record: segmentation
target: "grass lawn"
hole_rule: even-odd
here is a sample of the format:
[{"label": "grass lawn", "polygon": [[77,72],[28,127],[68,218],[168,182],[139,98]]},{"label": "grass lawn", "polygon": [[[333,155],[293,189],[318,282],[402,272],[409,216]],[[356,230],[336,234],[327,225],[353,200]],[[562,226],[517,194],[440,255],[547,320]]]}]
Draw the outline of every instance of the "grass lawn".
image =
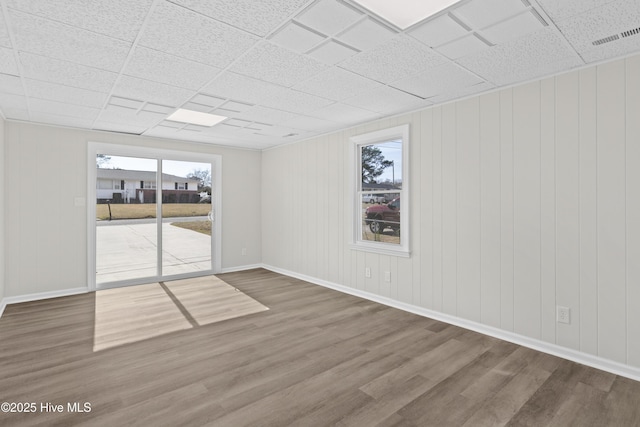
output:
[{"label": "grass lawn", "polygon": [[191,230],[202,233],[207,235],[211,235],[211,223],[208,221],[191,221],[187,222],[179,222],[171,223],[171,225]]},{"label": "grass lawn", "polygon": [[[152,218],[156,217],[156,204],[111,204],[112,219],[131,219]],[[211,209],[211,204],[163,204],[163,217],[178,217],[201,216],[206,216]],[[96,204],[96,218],[103,220],[109,220],[109,210],[107,204]]]}]

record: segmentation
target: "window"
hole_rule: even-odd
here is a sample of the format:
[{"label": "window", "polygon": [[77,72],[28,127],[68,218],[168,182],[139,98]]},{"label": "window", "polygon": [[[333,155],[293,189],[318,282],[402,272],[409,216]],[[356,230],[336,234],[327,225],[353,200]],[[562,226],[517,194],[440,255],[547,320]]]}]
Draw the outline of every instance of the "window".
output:
[{"label": "window", "polygon": [[156,189],[156,185],[155,181],[143,181],[143,189]]},{"label": "window", "polygon": [[356,249],[380,253],[403,256],[409,256],[409,234],[408,166],[409,124],[353,137],[353,172],[355,182],[353,196],[353,232],[352,247]]}]

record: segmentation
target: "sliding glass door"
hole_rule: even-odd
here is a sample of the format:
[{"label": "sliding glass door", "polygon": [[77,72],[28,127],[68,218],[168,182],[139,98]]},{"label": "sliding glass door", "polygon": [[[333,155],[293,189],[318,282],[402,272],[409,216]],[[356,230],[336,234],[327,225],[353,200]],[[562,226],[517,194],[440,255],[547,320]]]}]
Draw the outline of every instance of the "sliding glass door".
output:
[{"label": "sliding glass door", "polygon": [[195,161],[172,157],[189,157],[179,153],[168,153],[148,152],[149,156],[139,155],[122,155],[131,150],[102,148],[99,143],[94,156],[90,156],[90,189],[95,191],[95,197],[90,210],[95,251],[93,260],[95,288],[101,288],[153,282],[161,280],[196,276],[215,273],[217,264],[214,254],[217,240],[214,208],[219,198],[215,198],[215,188],[219,189],[219,183],[211,176],[220,176],[215,172],[216,160]]},{"label": "sliding glass door", "polygon": [[211,165],[184,161],[162,160],[163,178],[162,201],[162,269],[163,275],[168,276],[202,272],[211,270],[212,235],[213,225],[210,214],[212,206],[211,201]]}]

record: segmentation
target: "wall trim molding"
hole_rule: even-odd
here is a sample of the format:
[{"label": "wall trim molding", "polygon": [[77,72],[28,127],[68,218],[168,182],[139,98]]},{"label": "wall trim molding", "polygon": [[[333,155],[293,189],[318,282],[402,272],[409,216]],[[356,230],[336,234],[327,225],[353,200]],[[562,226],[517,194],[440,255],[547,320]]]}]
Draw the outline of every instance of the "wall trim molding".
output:
[{"label": "wall trim molding", "polygon": [[217,273],[215,274],[220,274],[236,272],[245,271],[260,268],[267,268],[262,264],[254,264],[250,265],[246,265],[231,267],[223,268]]},{"label": "wall trim molding", "polygon": [[0,304],[0,317],[7,305],[12,304],[27,302],[74,295],[88,293],[89,289],[86,287],[80,287],[78,288],[74,288],[56,291],[52,291],[39,293],[35,293],[17,296],[7,297],[3,298]]},{"label": "wall trim molding", "polygon": [[296,278],[304,281],[375,302],[408,312],[454,325],[486,335],[569,360],[578,363],[638,381],[640,381],[640,369],[604,358],[518,334],[458,317],[406,303],[358,289],[354,289],[346,286],[269,265],[263,263],[262,267],[273,272]]}]

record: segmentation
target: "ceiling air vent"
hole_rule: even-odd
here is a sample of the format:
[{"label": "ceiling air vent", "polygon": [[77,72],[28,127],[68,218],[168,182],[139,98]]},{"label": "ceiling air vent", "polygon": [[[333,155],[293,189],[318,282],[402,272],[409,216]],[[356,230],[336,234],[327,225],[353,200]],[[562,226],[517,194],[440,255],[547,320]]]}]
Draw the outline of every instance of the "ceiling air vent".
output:
[{"label": "ceiling air vent", "polygon": [[640,33],[640,27],[634,29],[626,31],[621,33],[621,35],[623,38],[638,34]]},{"label": "ceiling air vent", "polygon": [[619,39],[619,37],[616,33],[615,35],[609,36],[592,42],[593,45],[596,46],[611,42]]}]

